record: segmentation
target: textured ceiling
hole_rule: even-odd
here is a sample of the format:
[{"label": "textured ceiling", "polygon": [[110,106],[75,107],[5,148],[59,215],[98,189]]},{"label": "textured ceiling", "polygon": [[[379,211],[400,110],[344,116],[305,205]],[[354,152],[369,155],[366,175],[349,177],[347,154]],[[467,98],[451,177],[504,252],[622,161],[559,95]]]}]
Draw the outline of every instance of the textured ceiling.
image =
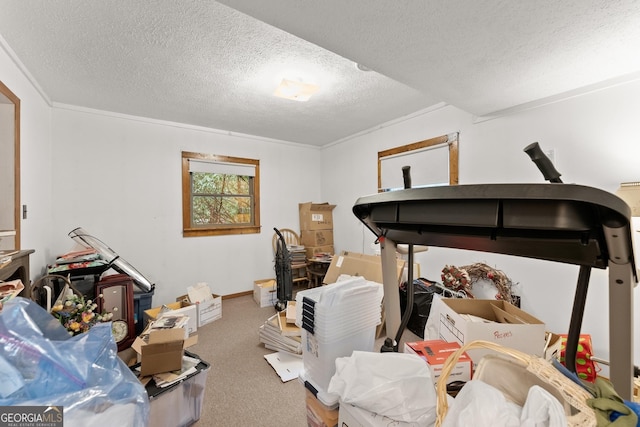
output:
[{"label": "textured ceiling", "polygon": [[[324,145],[380,124],[441,103],[449,103],[480,117],[533,105],[606,84],[637,78],[640,74],[640,2],[636,1],[550,0],[523,2],[493,0],[432,2],[412,0],[271,0],[267,2],[250,0],[0,0],[0,31],[4,47],[20,61],[52,102],[183,123],[313,145]],[[271,96],[282,76],[318,84],[321,90],[304,104]],[[353,65],[356,61],[374,71],[362,72]]]}]

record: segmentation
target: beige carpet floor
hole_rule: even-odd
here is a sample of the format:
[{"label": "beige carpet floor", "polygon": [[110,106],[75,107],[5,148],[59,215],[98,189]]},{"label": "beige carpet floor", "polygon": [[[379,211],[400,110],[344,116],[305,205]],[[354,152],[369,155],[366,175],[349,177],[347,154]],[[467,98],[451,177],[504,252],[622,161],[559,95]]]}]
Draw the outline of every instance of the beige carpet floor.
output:
[{"label": "beige carpet floor", "polygon": [[[198,329],[199,340],[197,344],[189,349],[209,364],[200,420],[195,424],[199,427],[254,426],[272,427],[307,426],[306,415],[305,392],[303,384],[297,379],[283,383],[273,368],[264,358],[265,354],[273,353],[260,343],[258,334],[259,328],[275,311],[274,307],[259,308],[251,295],[222,300],[222,318]],[[408,330],[401,341],[419,339]],[[382,344],[383,338],[376,341],[376,349]]]},{"label": "beige carpet floor", "polygon": [[200,419],[196,425],[200,427],[211,426],[221,427],[232,426],[307,426],[304,387],[298,379],[283,383],[275,371],[264,358],[265,354],[273,353],[260,343],[258,334],[259,328],[275,311],[274,307],[259,308],[251,295],[233,298],[223,299],[222,308],[222,318],[198,329],[198,344],[188,349],[210,364]]}]

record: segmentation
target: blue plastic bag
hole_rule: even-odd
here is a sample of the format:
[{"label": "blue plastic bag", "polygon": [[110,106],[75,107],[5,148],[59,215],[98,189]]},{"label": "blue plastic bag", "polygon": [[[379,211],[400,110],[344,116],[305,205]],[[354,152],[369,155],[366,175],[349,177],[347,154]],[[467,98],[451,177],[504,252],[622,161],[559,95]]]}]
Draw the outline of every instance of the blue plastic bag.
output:
[{"label": "blue plastic bag", "polygon": [[84,426],[101,421],[108,425],[145,427],[149,417],[149,400],[144,387],[117,354],[117,347],[111,332],[111,323],[98,323],[87,332],[72,337],[56,318],[31,300],[17,297],[5,303],[0,315],[0,406],[63,406],[65,426]]}]

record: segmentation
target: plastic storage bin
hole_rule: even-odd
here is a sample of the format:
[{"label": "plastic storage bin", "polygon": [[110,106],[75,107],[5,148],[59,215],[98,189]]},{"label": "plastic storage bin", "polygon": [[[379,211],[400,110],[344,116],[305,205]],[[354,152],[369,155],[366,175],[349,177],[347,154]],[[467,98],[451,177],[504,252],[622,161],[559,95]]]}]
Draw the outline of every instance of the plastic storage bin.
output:
[{"label": "plastic storage bin", "polygon": [[296,296],[296,324],[301,328],[303,356],[303,365],[305,382],[311,384],[318,393],[323,394],[328,388],[329,383],[335,372],[335,358],[348,357],[355,351],[374,351],[376,329],[381,320],[382,286],[359,277],[323,287],[299,292]]},{"label": "plastic storage bin", "polygon": [[[210,366],[207,362],[202,361],[196,367],[197,371],[178,383],[162,388],[157,387],[152,379],[147,385],[146,389],[150,403],[150,409],[148,426],[159,427],[186,427],[196,423],[200,418],[206,385],[207,374]],[[185,355],[199,359],[199,356],[185,351]],[[140,365],[138,364],[131,367],[132,371]]]},{"label": "plastic storage bin", "polygon": [[317,386],[326,391],[330,381],[336,371],[335,364],[335,359],[339,357],[350,357],[353,351],[373,351],[375,341],[376,325],[366,326],[359,331],[353,334],[337,340],[322,340],[302,329],[303,357],[303,366],[306,374],[312,381]]},{"label": "plastic storage bin", "polygon": [[134,321],[135,325],[136,335],[140,335],[146,326],[144,316],[144,311],[152,308],[152,298],[154,294],[154,289],[148,292],[138,291],[134,291]]}]

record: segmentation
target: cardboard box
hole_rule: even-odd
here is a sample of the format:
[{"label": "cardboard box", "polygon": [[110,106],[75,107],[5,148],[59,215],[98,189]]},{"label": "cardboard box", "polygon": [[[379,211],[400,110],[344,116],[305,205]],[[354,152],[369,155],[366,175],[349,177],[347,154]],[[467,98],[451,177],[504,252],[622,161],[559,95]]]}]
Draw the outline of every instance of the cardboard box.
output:
[{"label": "cardboard box", "polygon": [[[513,348],[532,355],[543,356],[543,351],[545,344],[545,324],[533,316],[505,301],[491,300],[446,298],[434,298],[430,316],[437,316],[434,320],[438,326],[438,338],[450,342],[456,342],[461,345],[470,341],[479,340],[491,341],[507,347]],[[467,351],[476,365],[480,358],[491,351],[480,349]]]},{"label": "cardboard box", "polygon": [[326,246],[333,245],[334,241],[333,236],[333,229],[327,229],[323,230],[301,230],[301,244],[305,246],[311,247]]},{"label": "cardboard box", "polygon": [[[330,265],[324,278],[324,283],[327,284],[335,283],[339,276],[343,274],[353,276],[362,276],[367,280],[383,284],[383,278],[381,256],[369,255],[351,252],[342,251],[342,253],[333,257]],[[406,261],[398,259],[397,263],[398,269],[398,283],[400,283]]]},{"label": "cardboard box", "polygon": [[306,203],[299,203],[299,208],[300,230],[328,230],[333,229],[333,223],[332,212],[336,205],[331,205],[327,203],[316,203],[308,202]]},{"label": "cardboard box", "polygon": [[[405,342],[404,347],[404,353],[415,354],[419,356],[425,360],[429,366],[432,378],[435,385],[441,375],[443,367],[448,357],[461,347],[457,342],[448,342],[441,340],[428,340],[430,341]],[[473,367],[472,360],[465,351],[460,357],[447,378],[447,384],[456,381],[461,381],[466,382],[472,379]]]},{"label": "cardboard box", "polygon": [[334,254],[334,246],[332,245],[328,245],[326,246],[317,246],[305,247],[305,252],[306,258],[311,258],[315,257],[316,254],[321,253],[327,253]]},{"label": "cardboard box", "polygon": [[137,337],[131,347],[137,352],[140,357],[140,376],[146,376],[181,369],[184,349],[197,343],[197,334],[192,335],[185,339],[185,332],[184,328],[174,328],[149,331],[145,330],[141,336]]},{"label": "cardboard box", "polygon": [[307,427],[337,427],[338,425],[339,412],[337,406],[332,408],[325,405],[321,402],[306,388],[306,397],[307,423]]},{"label": "cardboard box", "polygon": [[[181,314],[189,317],[189,320],[187,328],[187,334],[192,334],[197,332],[198,322],[196,307],[184,301],[176,301],[178,302],[166,304],[167,307],[172,309],[166,313],[175,314]],[[156,320],[164,314],[161,315],[162,306],[149,309],[144,311],[145,325],[151,321]]]},{"label": "cardboard box", "polygon": [[189,294],[180,296],[175,300],[195,305],[197,310],[198,328],[219,319],[222,317],[222,299],[220,295],[212,294],[210,289],[206,283],[199,283],[194,286],[189,286],[187,289]]},{"label": "cardboard box", "polygon": [[254,281],[253,296],[254,300],[260,308],[267,307],[273,307],[278,300],[277,295],[277,284],[276,279],[262,279]]}]

